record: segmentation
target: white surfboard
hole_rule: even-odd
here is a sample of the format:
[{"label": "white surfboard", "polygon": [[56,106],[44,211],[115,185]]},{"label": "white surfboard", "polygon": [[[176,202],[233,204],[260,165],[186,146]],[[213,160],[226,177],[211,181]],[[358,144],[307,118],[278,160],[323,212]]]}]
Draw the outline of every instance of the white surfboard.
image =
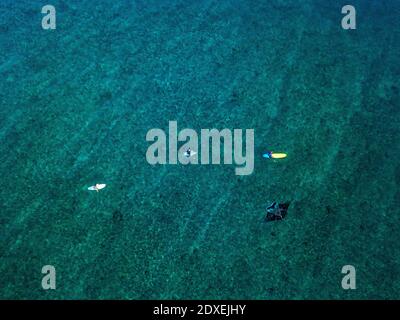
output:
[{"label": "white surfboard", "polygon": [[93,191],[101,190],[102,189],[106,187],[106,184],[97,184],[97,185],[89,187],[88,190]]}]

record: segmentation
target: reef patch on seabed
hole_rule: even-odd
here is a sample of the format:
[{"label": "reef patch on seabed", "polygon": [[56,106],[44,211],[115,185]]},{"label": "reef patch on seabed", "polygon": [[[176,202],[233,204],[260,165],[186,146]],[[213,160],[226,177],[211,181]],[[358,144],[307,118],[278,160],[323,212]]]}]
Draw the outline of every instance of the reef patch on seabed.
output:
[{"label": "reef patch on seabed", "polygon": [[[40,1],[4,1],[0,2],[0,188],[0,299],[330,299],[399,299],[400,228],[399,143],[400,132],[399,93],[400,6],[398,1],[351,1],[357,9],[358,30],[343,30],[340,25],[342,2],[321,0],[215,1],[51,1],[57,9],[57,28],[54,32],[40,29]],[[203,128],[253,128],[255,132],[255,172],[248,176],[235,176],[229,166],[150,166],[146,160],[146,133],[152,128],[162,128],[170,120],[197,131]],[[285,220],[264,224],[265,208],[273,199],[292,202]],[[341,288],[342,265],[354,265],[357,271],[357,290],[346,291]],[[57,272],[57,290],[41,290],[43,265],[54,265]],[[267,150],[283,150],[289,156],[284,161],[270,162],[260,156]],[[101,192],[88,192],[87,187],[99,182],[108,184]]]}]

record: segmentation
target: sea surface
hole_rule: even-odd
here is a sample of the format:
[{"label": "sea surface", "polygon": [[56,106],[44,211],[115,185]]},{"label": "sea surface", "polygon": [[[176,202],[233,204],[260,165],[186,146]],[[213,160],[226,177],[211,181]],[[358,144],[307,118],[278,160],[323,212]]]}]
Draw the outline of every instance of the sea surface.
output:
[{"label": "sea surface", "polygon": [[[343,30],[341,25],[343,1],[309,0],[98,0],[48,0],[57,10],[57,30],[43,30],[41,26],[43,0],[0,1],[0,299],[400,299],[400,1],[383,0],[349,0],[357,11],[357,30]],[[146,160],[146,133],[155,127],[168,131],[168,121],[177,121],[179,129],[255,129],[255,167],[252,175],[235,175],[235,165],[150,165]],[[264,222],[265,208],[273,201],[291,201],[287,217],[283,221]],[[46,264],[56,267],[56,290],[42,290],[42,269]],[[357,290],[343,290],[341,284],[345,264],[355,266]],[[280,161],[265,160],[261,155],[267,150],[286,152],[288,157]],[[100,193],[86,190],[95,183],[108,184]]]}]

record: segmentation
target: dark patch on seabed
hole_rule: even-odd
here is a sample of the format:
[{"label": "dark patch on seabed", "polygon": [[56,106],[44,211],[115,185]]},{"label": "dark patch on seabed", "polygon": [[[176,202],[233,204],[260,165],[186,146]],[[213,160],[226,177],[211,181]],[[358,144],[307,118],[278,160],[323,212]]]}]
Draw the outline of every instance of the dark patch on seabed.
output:
[{"label": "dark patch on seabed", "polygon": [[[184,299],[398,299],[400,290],[399,214],[400,198],[400,114],[399,110],[400,74],[400,3],[396,1],[351,1],[357,10],[357,30],[341,29],[341,2],[316,0],[226,1],[51,1],[57,10],[57,30],[41,30],[41,3],[37,1],[4,1],[0,2],[0,253],[0,299],[159,299],[163,298]],[[231,165],[149,165],[146,161],[146,132],[153,128],[167,129],[169,120],[177,120],[179,128],[255,129],[255,170],[251,176],[236,176]],[[291,201],[285,220],[264,223],[265,209],[272,201]],[[54,264],[57,274],[57,290],[41,290],[41,267]],[[357,271],[357,289],[345,291],[341,287],[343,265],[354,265]],[[281,161],[268,161],[260,156],[268,149],[286,152],[289,156]],[[87,187],[97,182],[107,183],[107,188],[98,192],[88,192]]]}]

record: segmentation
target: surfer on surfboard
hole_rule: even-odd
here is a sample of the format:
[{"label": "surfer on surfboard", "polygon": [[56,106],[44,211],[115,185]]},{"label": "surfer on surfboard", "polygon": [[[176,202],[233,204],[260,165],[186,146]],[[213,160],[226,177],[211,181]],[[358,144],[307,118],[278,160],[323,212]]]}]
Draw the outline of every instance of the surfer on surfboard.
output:
[{"label": "surfer on surfboard", "polygon": [[284,153],[277,153],[270,151],[268,151],[263,154],[264,159],[265,158],[270,159],[277,159],[284,158],[288,155]]},{"label": "surfer on surfboard", "polygon": [[96,185],[89,187],[88,190],[99,192],[99,190],[100,190],[106,187],[106,184],[96,184]]},{"label": "surfer on surfboard", "polygon": [[189,148],[184,152],[184,156],[188,158],[196,154],[196,152],[192,151],[191,148]]}]

